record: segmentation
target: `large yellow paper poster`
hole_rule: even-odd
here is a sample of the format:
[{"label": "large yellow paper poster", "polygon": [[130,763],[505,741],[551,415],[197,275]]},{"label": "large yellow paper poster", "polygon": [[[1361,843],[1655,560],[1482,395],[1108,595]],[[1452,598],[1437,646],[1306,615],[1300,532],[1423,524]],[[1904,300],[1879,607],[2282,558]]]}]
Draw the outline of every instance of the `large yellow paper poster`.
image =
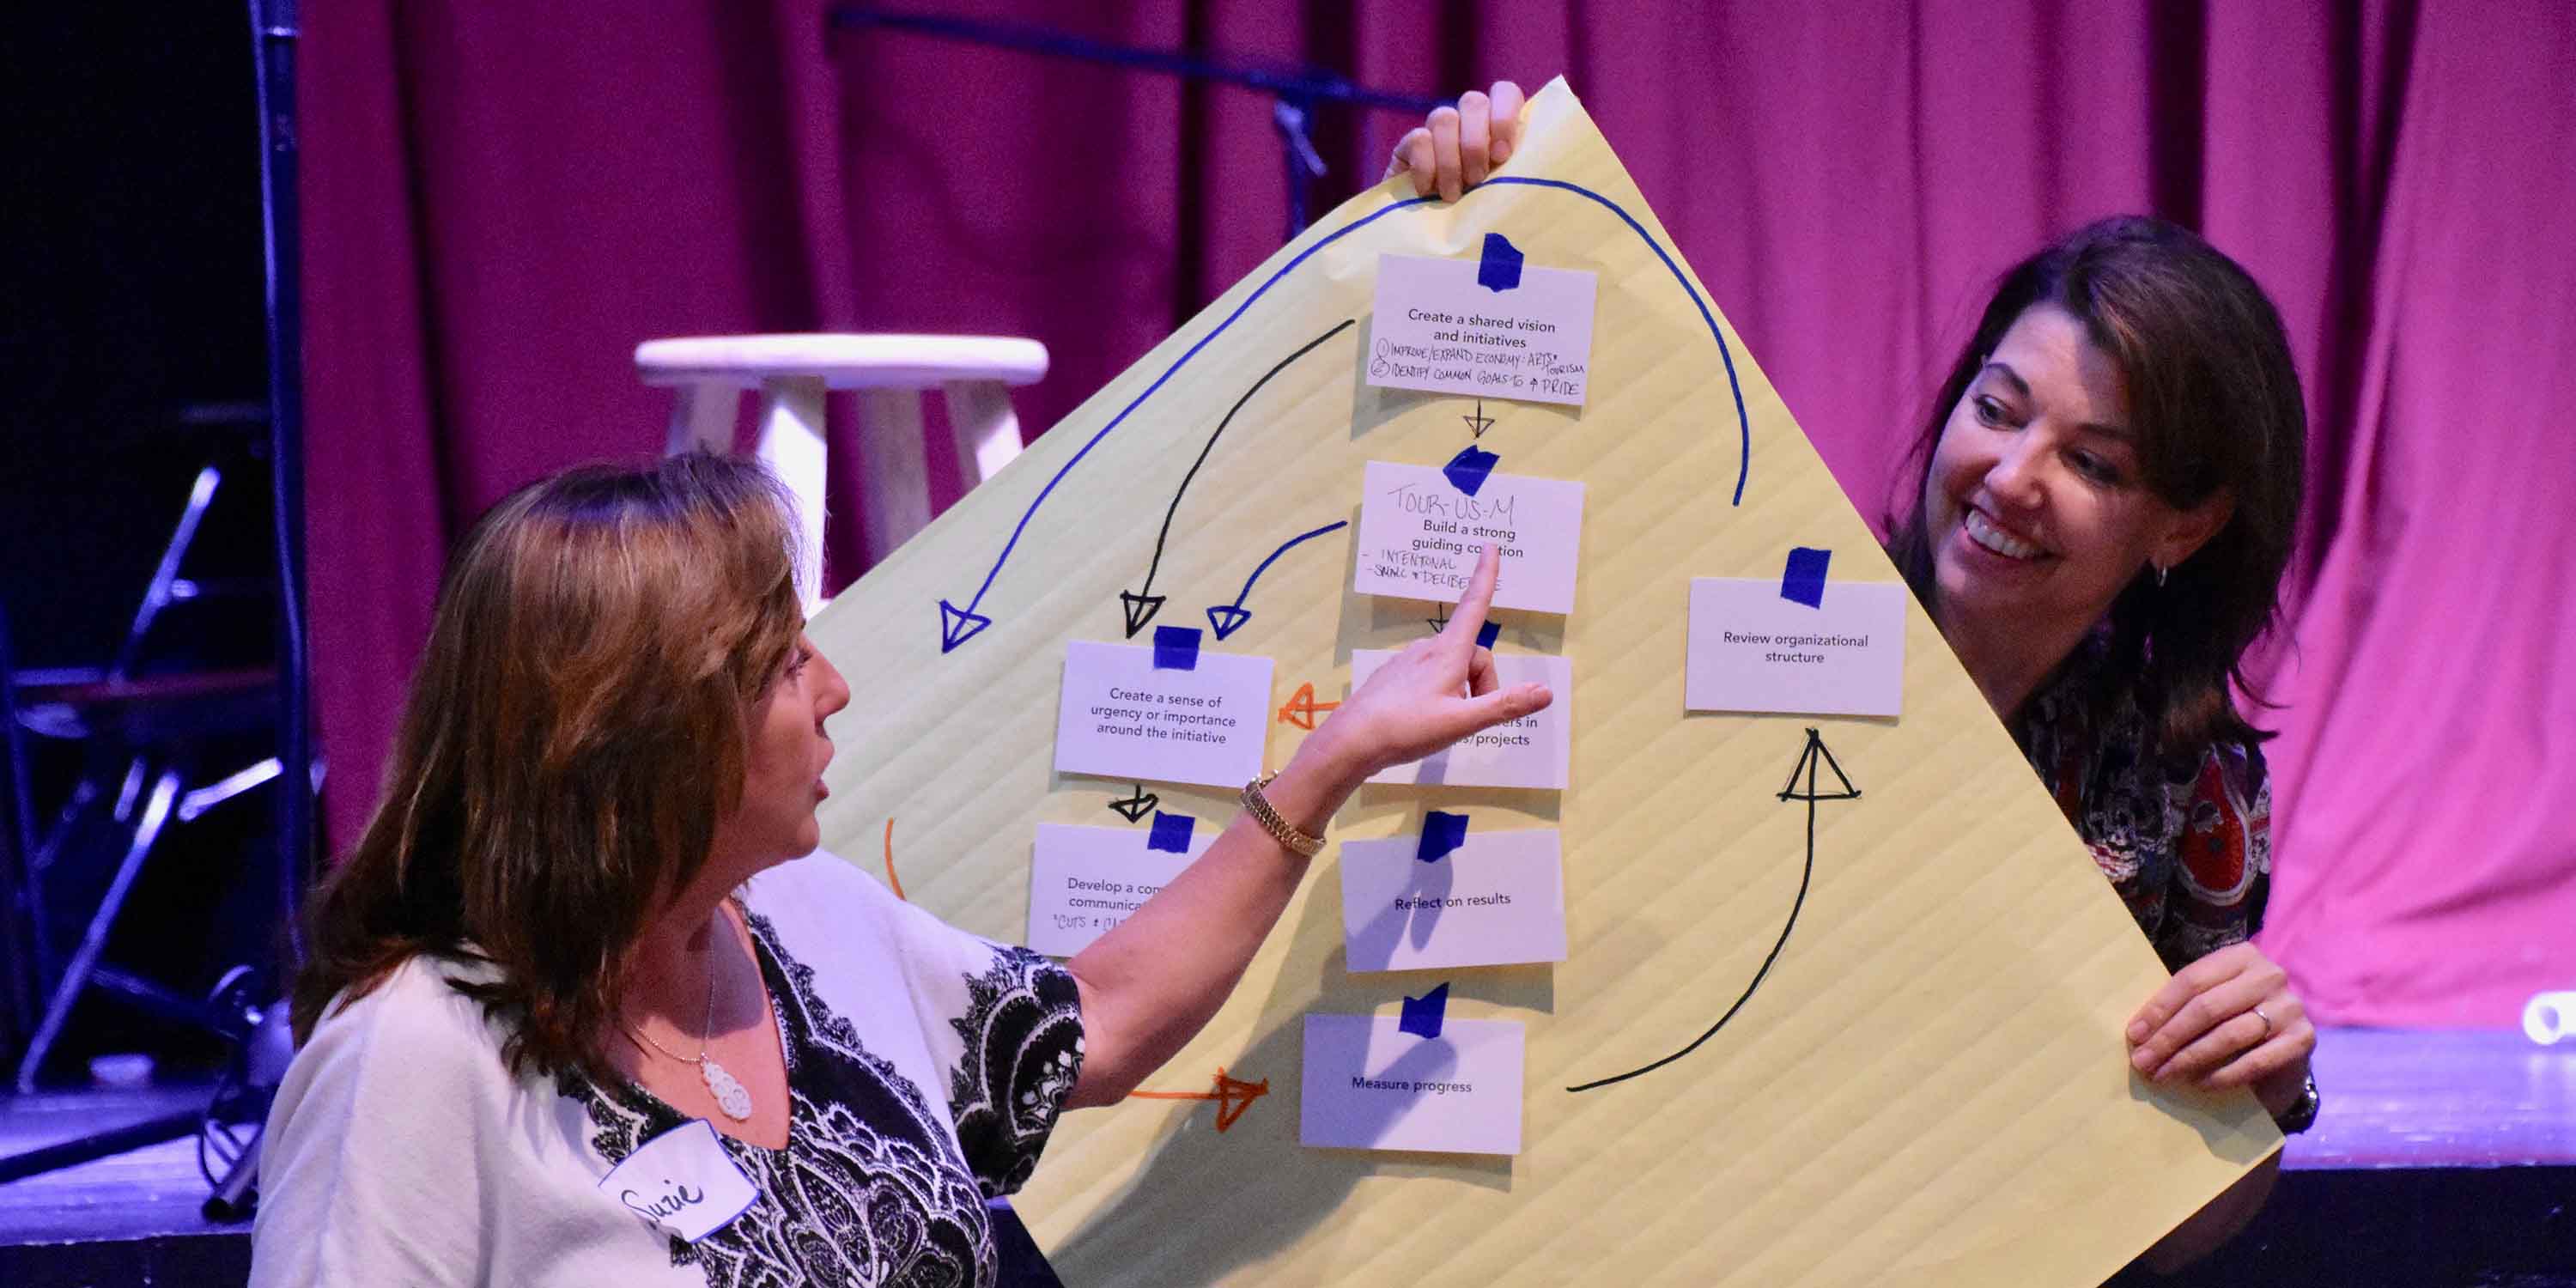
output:
[{"label": "large yellow paper poster", "polygon": [[[813,632],[853,685],[824,813],[825,842],[959,927],[1025,943],[1040,826],[1130,829],[1141,856],[1158,811],[1218,827],[1235,809],[1233,787],[1057,772],[1059,703],[1077,647],[1149,645],[1162,626],[1198,628],[1207,657],[1259,659],[1270,673],[1254,746],[1275,769],[1373,656],[1428,633],[1437,603],[1360,591],[1363,481],[1373,469],[1471,468],[1582,485],[1571,611],[1501,609],[1497,657],[1569,669],[1563,789],[1423,782],[1365,787],[1229,1004],[1137,1100],[1066,1117],[1018,1206],[1069,1283],[2095,1284],[2278,1147],[2253,1100],[2152,1089],[2128,1073],[2119,1026],[2163,977],[2153,953],[1918,606],[1902,599],[1901,713],[1893,717],[1686,711],[1694,580],[1798,582],[1797,549],[1827,556],[1810,594],[1865,596],[1898,577],[1571,93],[1560,81],[1534,98],[1510,173],[1447,205],[1381,187],[1320,221],[829,606]],[[1533,270],[1587,272],[1598,285],[1582,402],[1432,393],[1371,384],[1382,255],[1483,261],[1493,232]],[[1301,1144],[1311,1017],[1399,1017],[1442,984],[1449,1024],[1498,1024],[1523,1045],[1515,1154]],[[1432,812],[1467,815],[1472,836],[1554,830],[1562,876],[1562,961],[1356,971],[1341,865],[1439,828]],[[1421,950],[1400,934],[1367,941],[1365,953]]]}]

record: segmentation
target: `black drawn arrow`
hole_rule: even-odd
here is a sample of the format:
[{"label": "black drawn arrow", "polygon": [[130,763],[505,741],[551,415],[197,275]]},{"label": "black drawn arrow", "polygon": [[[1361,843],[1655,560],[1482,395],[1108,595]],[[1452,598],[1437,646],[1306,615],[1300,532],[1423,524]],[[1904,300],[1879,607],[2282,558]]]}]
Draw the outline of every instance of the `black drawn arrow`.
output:
[{"label": "black drawn arrow", "polygon": [[[1752,997],[1786,945],[1812,881],[1815,856],[1815,826],[1818,801],[1856,799],[1861,795],[1824,745],[1816,729],[1807,728],[1805,745],[1784,789],[1777,796],[1781,801],[1804,800],[1807,804],[1805,864],[1800,887],[1780,936],[1744,991],[1712,1026],[1681,1049],[1649,1064],[1627,1072],[1568,1087],[1568,1092],[1581,1092],[1605,1087],[1644,1075],[1691,1054],[1724,1027]],[[1819,791],[1819,774],[1828,769],[1840,789],[1832,791]]]},{"label": "black drawn arrow", "polygon": [[1483,433],[1492,427],[1495,422],[1494,418],[1485,416],[1482,411],[1481,398],[1476,400],[1476,410],[1474,414],[1464,417],[1475,438],[1480,440]]},{"label": "black drawn arrow", "polygon": [[1151,561],[1140,590],[1120,592],[1127,637],[1132,639],[1150,623],[1168,597],[1152,594],[1153,580],[1166,547],[1178,505],[1216,443],[1237,413],[1274,377],[1304,355],[1355,324],[1355,319],[1345,319],[1305,344],[1268,370],[1242,395],[1221,420],[1177,488],[1167,508]]},{"label": "black drawn arrow", "polygon": [[1139,821],[1159,805],[1159,796],[1144,790],[1138,782],[1131,797],[1108,802],[1108,807],[1122,816],[1131,824]]}]

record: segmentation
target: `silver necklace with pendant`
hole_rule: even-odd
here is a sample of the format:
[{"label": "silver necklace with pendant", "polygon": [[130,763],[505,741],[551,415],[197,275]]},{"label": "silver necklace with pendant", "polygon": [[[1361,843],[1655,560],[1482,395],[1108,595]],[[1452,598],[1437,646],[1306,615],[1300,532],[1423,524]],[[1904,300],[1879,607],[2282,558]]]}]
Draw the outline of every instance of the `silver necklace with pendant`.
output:
[{"label": "silver necklace with pendant", "polygon": [[708,968],[706,1013],[701,1028],[701,1047],[695,1056],[683,1055],[664,1047],[638,1026],[630,1026],[636,1034],[657,1051],[672,1060],[693,1063],[698,1067],[703,1081],[721,1111],[737,1123],[750,1120],[755,1107],[746,1087],[708,1053],[715,999],[715,970],[716,950],[711,946],[708,953]]}]

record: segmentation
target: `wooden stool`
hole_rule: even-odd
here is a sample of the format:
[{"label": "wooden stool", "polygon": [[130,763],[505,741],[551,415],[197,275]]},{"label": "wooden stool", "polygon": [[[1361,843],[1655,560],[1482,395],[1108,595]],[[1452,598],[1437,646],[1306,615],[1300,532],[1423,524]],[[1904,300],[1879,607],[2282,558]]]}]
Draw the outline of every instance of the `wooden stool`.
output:
[{"label": "wooden stool", "polygon": [[790,334],[659,339],[638,345],[635,362],[646,385],[679,388],[665,450],[731,449],[742,389],[761,393],[757,455],[792,489],[799,511],[804,552],[797,585],[809,613],[821,607],[820,575],[826,469],[825,406],[827,390],[860,391],[867,447],[865,548],[871,563],[882,559],[930,520],[921,396],[933,386],[944,390],[960,463],[970,487],[995,473],[1021,451],[1018,423],[1005,388],[1034,383],[1048,370],[1048,351],[1037,341],[1013,338],[910,335]]}]

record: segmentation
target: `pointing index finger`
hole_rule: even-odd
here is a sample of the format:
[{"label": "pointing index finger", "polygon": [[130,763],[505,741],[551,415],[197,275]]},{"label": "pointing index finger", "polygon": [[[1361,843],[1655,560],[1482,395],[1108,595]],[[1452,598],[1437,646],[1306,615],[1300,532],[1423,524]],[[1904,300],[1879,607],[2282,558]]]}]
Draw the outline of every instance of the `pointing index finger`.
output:
[{"label": "pointing index finger", "polygon": [[1486,620],[1498,579],[1499,557],[1498,547],[1487,542],[1467,587],[1442,634],[1443,641],[1454,641],[1471,649]]}]

